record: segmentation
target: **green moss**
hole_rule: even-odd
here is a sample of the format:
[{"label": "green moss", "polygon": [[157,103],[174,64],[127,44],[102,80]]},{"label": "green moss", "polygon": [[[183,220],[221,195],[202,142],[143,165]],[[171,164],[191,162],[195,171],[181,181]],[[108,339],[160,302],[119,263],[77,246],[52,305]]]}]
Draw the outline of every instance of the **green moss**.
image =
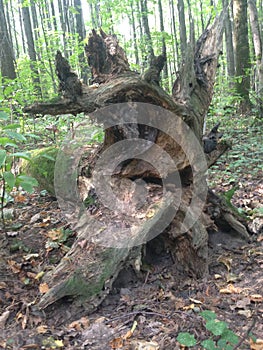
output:
[{"label": "green moss", "polygon": [[21,172],[32,177],[36,178],[39,184],[39,188],[47,190],[50,194],[55,195],[54,184],[54,172],[56,157],[59,149],[55,147],[51,146],[46,148],[38,149],[30,151],[31,155],[31,161],[22,160]]}]

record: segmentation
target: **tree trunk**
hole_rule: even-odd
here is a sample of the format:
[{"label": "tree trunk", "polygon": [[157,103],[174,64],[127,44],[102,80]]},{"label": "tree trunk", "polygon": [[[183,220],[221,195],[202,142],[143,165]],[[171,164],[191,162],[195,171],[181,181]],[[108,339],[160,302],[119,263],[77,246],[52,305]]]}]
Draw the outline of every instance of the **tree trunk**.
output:
[{"label": "tree trunk", "polygon": [[31,22],[29,7],[21,3],[22,7],[22,14],[24,26],[25,33],[27,42],[28,54],[32,63],[31,68],[33,72],[33,76],[32,80],[35,87],[35,91],[37,92],[37,95],[41,96],[41,88],[39,76],[39,72],[36,65],[37,58],[35,48],[33,36],[33,32]]},{"label": "tree trunk", "polygon": [[242,98],[241,107],[240,105],[241,111],[246,112],[250,109],[250,100],[249,96],[250,84],[250,76],[249,74],[250,62],[248,33],[247,0],[233,0],[234,26],[234,40],[235,56],[236,70],[235,74],[236,78],[236,89],[238,93]]},{"label": "tree trunk", "polygon": [[185,22],[185,16],[184,1],[182,0],[178,0],[177,4],[178,10],[179,19],[180,27],[180,42],[181,56],[182,58],[185,57],[185,53],[187,45],[186,25]]},{"label": "tree trunk", "polygon": [[[65,59],[58,53],[56,57],[56,69],[65,98],[55,103],[37,104],[25,108],[25,112],[55,114],[84,112],[99,123],[104,125],[105,133],[104,143],[93,153],[87,144],[89,140],[85,123],[81,123],[75,130],[74,138],[65,142],[57,157],[55,172],[55,188],[60,207],[78,234],[76,241],[61,263],[45,279],[51,289],[40,299],[39,306],[44,308],[66,295],[84,299],[90,312],[105,298],[118,274],[127,264],[132,265],[139,273],[144,244],[159,235],[179,268],[193,276],[200,277],[206,274],[208,253],[207,240],[207,227],[213,225],[205,204],[207,191],[204,174],[208,166],[229,147],[223,143],[212,153],[205,157],[202,148],[202,124],[211,100],[223,28],[223,18],[219,16],[200,38],[193,53],[189,50],[188,57],[174,85],[172,97],[159,87],[159,75],[164,63],[163,56],[155,57],[147,75],[142,76],[130,70],[126,56],[114,35],[106,35],[102,30],[99,34],[93,31],[85,50],[93,75],[94,86],[89,87],[81,84]],[[238,227],[233,214],[222,211],[223,215],[232,222],[232,226]],[[210,211],[219,204],[213,196],[214,204],[208,207]]]},{"label": "tree trunk", "polygon": [[229,8],[229,4],[228,0],[223,0],[223,7],[226,8],[225,29],[225,43],[226,47],[227,67],[227,73],[229,77],[234,77],[235,75],[235,65],[234,52],[233,41],[233,37],[232,33],[233,33],[232,23],[230,19]]},{"label": "tree trunk", "polygon": [[0,0],[0,38],[2,45],[1,43],[0,61],[1,75],[4,77],[11,79],[15,79],[16,75],[14,61],[13,47],[12,47],[8,32],[7,24],[5,15],[4,6],[3,0]]},{"label": "tree trunk", "polygon": [[258,12],[255,0],[249,0],[248,3],[250,19],[251,30],[253,39],[254,54],[256,63],[255,72],[255,85],[256,99],[261,118],[263,114],[263,104],[262,100],[263,94],[263,67],[262,65],[263,61],[262,47],[263,47],[262,43],[262,39],[260,33],[260,27],[258,17]]},{"label": "tree trunk", "polygon": [[145,45],[147,49],[147,59],[149,63],[153,58],[154,56],[154,54],[151,35],[149,26],[148,17],[148,9],[147,0],[140,0],[141,19],[145,37]]}]

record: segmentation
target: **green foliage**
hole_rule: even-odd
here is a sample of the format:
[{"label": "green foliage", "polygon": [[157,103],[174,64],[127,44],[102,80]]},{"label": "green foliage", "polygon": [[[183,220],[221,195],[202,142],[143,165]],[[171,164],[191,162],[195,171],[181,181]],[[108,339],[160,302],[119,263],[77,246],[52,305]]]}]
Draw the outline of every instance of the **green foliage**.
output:
[{"label": "green foliage", "polygon": [[189,347],[196,345],[197,342],[196,341],[194,337],[194,336],[187,332],[183,332],[179,333],[177,337],[177,341],[181,344]]},{"label": "green foliage", "polygon": [[[28,192],[32,192],[34,187],[38,185],[37,180],[32,177],[21,174],[16,174],[15,167],[17,160],[21,159],[25,159],[30,161],[30,154],[27,152],[19,151],[21,144],[27,140],[26,137],[19,132],[20,124],[14,123],[6,124],[9,115],[2,111],[0,113],[0,181],[2,185],[0,190],[1,208],[1,216],[4,224],[4,212],[3,212],[5,204],[11,199],[10,193],[11,193],[14,187],[22,188]],[[14,149],[19,150],[14,153]]]},{"label": "green foliage", "polygon": [[[225,350],[232,350],[237,343],[239,342],[239,338],[233,331],[228,328],[228,324],[225,322],[217,320],[217,317],[215,313],[209,310],[206,310],[199,313],[205,321],[205,328],[212,334],[209,338],[204,340],[200,343],[201,349],[214,350],[218,349]],[[180,332],[177,337],[177,341],[181,344],[189,347],[196,346],[197,342],[193,335],[187,332]]]},{"label": "green foliage", "polygon": [[53,195],[55,195],[54,184],[54,170],[56,157],[58,152],[58,148],[54,146],[32,150],[30,153],[31,157],[31,162],[26,160],[22,162],[21,168],[23,172],[37,179],[40,188],[46,190]]},{"label": "green foliage", "polygon": [[216,318],[216,314],[213,312],[209,310],[205,310],[201,312],[200,311],[200,315],[207,321],[215,320]]}]

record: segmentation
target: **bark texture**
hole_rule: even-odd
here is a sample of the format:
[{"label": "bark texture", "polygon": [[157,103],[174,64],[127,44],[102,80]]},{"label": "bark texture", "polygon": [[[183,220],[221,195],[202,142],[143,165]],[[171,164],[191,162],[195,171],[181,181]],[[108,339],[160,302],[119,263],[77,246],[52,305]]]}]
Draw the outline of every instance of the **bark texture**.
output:
[{"label": "bark texture", "polygon": [[[47,275],[45,279],[51,289],[40,299],[39,306],[44,308],[66,295],[84,299],[90,312],[104,299],[121,269],[128,264],[132,264],[138,270],[142,253],[142,242],[148,242],[152,237],[153,228],[165,232],[165,244],[173,256],[176,263],[186,272],[194,276],[200,277],[207,273],[208,241],[207,227],[213,226],[213,222],[206,213],[200,215],[188,229],[185,223],[195,217],[202,190],[196,196],[193,189],[197,183],[202,185],[205,177],[197,159],[190,159],[181,145],[188,142],[187,129],[183,128],[184,122],[191,128],[198,141],[199,153],[202,158],[202,132],[204,117],[208,109],[212,96],[220,44],[222,39],[223,17],[218,17],[212,25],[208,27],[198,41],[195,48],[189,47],[186,57],[173,87],[172,97],[159,86],[160,73],[165,61],[163,56],[153,58],[151,66],[143,76],[131,71],[125,54],[114,35],[92,32],[85,50],[92,73],[93,85],[89,86],[83,85],[72,73],[65,59],[58,53],[56,63],[60,85],[66,96],[55,103],[35,104],[26,108],[24,112],[53,115],[67,113],[77,114],[81,112],[90,113],[97,110],[93,117],[101,122],[101,108],[126,102],[140,112],[141,103],[146,103],[157,107],[151,117],[154,122],[166,110],[172,117],[171,125],[167,125],[167,134],[156,128],[132,122],[113,126],[109,122],[106,126],[104,144],[89,158],[89,165],[79,166],[78,148],[75,155],[69,159],[59,157],[56,180],[60,203],[65,213],[69,215],[72,225],[78,231],[78,236],[72,248],[53,272]],[[150,189],[158,199],[146,209],[141,205],[140,217],[135,214],[139,199],[134,203],[130,201],[127,207],[132,213],[130,221],[124,220],[122,214],[112,217],[101,203],[97,203],[101,216],[106,220],[99,222],[94,220],[94,216],[83,214],[82,201],[78,193],[79,189],[72,173],[77,166],[81,175],[79,181],[86,189],[89,210],[94,211],[92,206],[97,199],[96,191],[89,182],[94,168],[93,164],[108,150],[119,141],[135,138],[153,142],[167,153],[177,165],[177,169],[164,165],[162,175],[150,164],[158,163],[158,153],[154,147],[146,145],[139,153],[147,155],[148,163],[137,157],[120,162],[112,177],[112,187],[121,198],[129,197],[131,188],[135,191],[141,183],[134,185],[134,181],[146,180]],[[223,143],[205,158],[209,165],[213,163],[229,146]],[[162,201],[153,188],[160,186],[163,178],[167,179],[168,189]],[[177,170],[179,174],[180,186],[173,182],[169,188],[169,179],[173,179]],[[72,78],[77,89],[73,93],[67,85],[67,81]],[[178,143],[168,134],[176,129]],[[175,208],[174,201],[179,192],[181,199],[179,205]],[[107,239],[111,239],[115,248],[107,246]],[[136,229],[136,234],[132,237],[128,229]],[[97,176],[106,169],[103,163],[104,169],[97,168]],[[174,217],[167,228],[166,222],[169,217]],[[112,154],[112,160],[118,159],[118,155]],[[89,175],[83,176],[89,166]],[[62,152],[67,153],[67,145]],[[109,114],[109,120],[115,118]],[[65,189],[65,177],[68,181]],[[186,231],[181,230],[185,224]],[[71,208],[75,208],[73,214]]]}]

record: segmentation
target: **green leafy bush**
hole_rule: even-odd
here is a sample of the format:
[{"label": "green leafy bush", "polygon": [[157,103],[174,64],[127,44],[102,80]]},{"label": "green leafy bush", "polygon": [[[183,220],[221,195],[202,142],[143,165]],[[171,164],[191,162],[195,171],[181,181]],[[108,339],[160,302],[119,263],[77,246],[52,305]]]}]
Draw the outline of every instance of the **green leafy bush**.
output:
[{"label": "green leafy bush", "polygon": [[[218,320],[216,314],[210,310],[206,310],[199,313],[204,318],[205,322],[205,328],[212,334],[209,338],[204,340],[200,343],[201,349],[214,350],[218,349],[225,350],[232,350],[237,343],[239,342],[239,338],[233,331],[228,328],[228,323]],[[188,332],[180,332],[177,337],[177,341],[181,344],[188,347],[192,347],[197,345],[197,341],[193,335]]]},{"label": "green leafy bush", "polygon": [[1,184],[0,191],[1,204],[0,204],[3,222],[4,220],[3,209],[5,205],[10,199],[10,193],[13,189],[15,187],[19,188],[20,187],[28,192],[32,192],[34,187],[38,185],[37,180],[32,177],[22,174],[18,174],[14,171],[14,167],[16,160],[21,159],[25,159],[30,162],[30,155],[28,152],[20,151],[19,146],[22,142],[26,141],[26,137],[18,131],[20,126],[21,125],[15,123],[9,124],[7,122],[9,118],[8,114],[0,110],[0,180]]}]

